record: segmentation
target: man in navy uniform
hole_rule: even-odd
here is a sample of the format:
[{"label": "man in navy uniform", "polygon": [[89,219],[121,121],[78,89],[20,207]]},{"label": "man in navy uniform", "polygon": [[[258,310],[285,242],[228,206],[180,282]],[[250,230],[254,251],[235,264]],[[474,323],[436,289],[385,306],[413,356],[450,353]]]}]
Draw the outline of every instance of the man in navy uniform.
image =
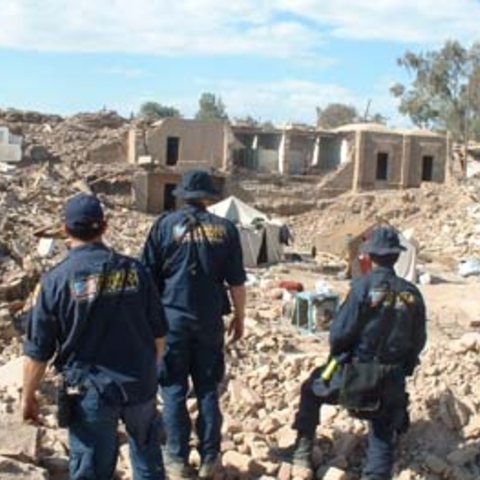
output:
[{"label": "man in navy uniform", "polygon": [[120,420],[124,421],[128,437],[134,480],[157,480],[165,477],[160,447],[161,421],[156,407],[157,365],[163,353],[166,327],[162,305],[156,288],[148,272],[140,262],[115,252],[101,242],[106,226],[102,206],[94,195],[79,194],[68,201],[65,208],[65,230],[71,246],[66,259],[42,277],[30,317],[24,349],[25,358],[22,403],[22,414],[25,421],[38,422],[39,406],[36,393],[49,362],[57,352],[54,362],[63,379],[61,412],[68,412],[68,417],[62,420],[69,429],[70,453],[70,478],[74,480],[111,480],[114,474],[118,452],[117,426]]},{"label": "man in navy uniform", "polygon": [[145,243],[142,260],[151,272],[161,294],[169,329],[165,356],[159,374],[164,404],[163,415],[167,434],[166,453],[167,472],[173,477],[188,478],[194,474],[188,463],[191,422],[186,405],[190,377],[192,381],[198,404],[198,418],[196,423],[201,461],[199,478],[208,478],[212,476],[219,458],[220,449],[222,417],[220,409],[218,388],[224,374],[224,325],[222,316],[229,311],[229,301],[225,285],[229,286],[230,295],[233,305],[233,319],[227,328],[234,342],[243,336],[245,301],[246,294],[244,284],[246,279],[238,231],[233,223],[208,212],[207,207],[218,195],[207,172],[202,170],[190,170],[184,174],[181,183],[173,193],[186,203],[180,210],[159,217],[153,226]]},{"label": "man in navy uniform", "polygon": [[[391,480],[394,459],[394,436],[408,428],[408,398],[405,388],[406,377],[412,374],[426,341],[426,315],[424,302],[421,294],[413,284],[395,275],[394,266],[403,247],[395,230],[381,225],[374,230],[364,246],[364,253],[368,254],[374,266],[373,270],[354,281],[347,297],[332,323],[330,334],[330,355],[334,361],[333,365],[351,362],[368,363],[377,358],[386,374],[380,395],[380,408],[374,413],[367,414],[369,421],[369,433],[367,459],[362,480]],[[310,467],[316,428],[320,420],[320,408],[323,403],[335,404],[339,403],[343,369],[339,366],[326,386],[321,378],[326,368],[315,369],[302,386],[300,404],[293,426],[298,432],[293,462],[301,466]]]}]

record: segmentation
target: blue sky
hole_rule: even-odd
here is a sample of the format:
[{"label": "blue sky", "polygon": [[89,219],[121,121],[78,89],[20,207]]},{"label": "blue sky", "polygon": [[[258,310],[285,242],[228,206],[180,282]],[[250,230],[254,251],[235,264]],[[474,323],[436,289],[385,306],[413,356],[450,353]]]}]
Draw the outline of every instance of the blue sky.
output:
[{"label": "blue sky", "polygon": [[480,0],[377,0],[373,3],[362,0],[203,0],[75,0],[0,0],[0,108],[12,107],[64,114],[98,110],[105,106],[126,115],[136,111],[143,101],[152,100],[179,108],[186,117],[194,115],[200,93],[208,91],[221,95],[231,118],[250,115],[261,120],[272,120],[276,122],[314,122],[316,105],[324,106],[330,102],[342,102],[355,105],[362,113],[370,99],[372,112],[381,112],[393,126],[405,123],[396,110],[396,102],[389,93],[389,87],[398,80],[406,80],[405,74],[395,63],[405,50],[422,51],[437,48],[447,39],[456,38],[467,46],[480,39]]}]

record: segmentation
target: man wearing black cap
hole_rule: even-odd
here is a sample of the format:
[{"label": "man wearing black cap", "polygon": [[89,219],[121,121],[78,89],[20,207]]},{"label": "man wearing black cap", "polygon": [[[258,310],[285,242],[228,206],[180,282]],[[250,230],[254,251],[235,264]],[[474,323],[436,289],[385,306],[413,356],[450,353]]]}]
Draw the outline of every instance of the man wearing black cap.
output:
[{"label": "man wearing black cap", "polygon": [[[403,248],[394,229],[382,226],[375,229],[365,244],[364,253],[368,254],[374,266],[372,271],[354,281],[347,297],[332,323],[330,334],[330,361],[328,365],[314,370],[309,378],[302,384],[300,404],[293,427],[298,433],[293,461],[300,466],[311,467],[311,454],[320,417],[320,408],[323,403],[335,404],[340,403],[358,417],[369,420],[369,431],[367,460],[362,480],[391,480],[394,459],[394,436],[408,428],[408,396],[405,389],[406,377],[412,374],[426,341],[426,313],[422,296],[414,285],[395,275],[394,266]],[[360,390],[358,382],[362,371],[365,376]],[[356,372],[348,377],[347,372]],[[358,384],[353,384],[355,377]]]},{"label": "man wearing black cap", "polygon": [[152,273],[161,294],[169,328],[166,353],[159,373],[164,403],[164,418],[167,436],[166,453],[167,472],[173,477],[188,478],[194,474],[188,464],[191,423],[186,403],[191,377],[198,405],[198,418],[196,423],[201,461],[199,478],[208,478],[214,474],[220,450],[222,418],[219,405],[218,387],[224,375],[224,326],[222,317],[228,310],[228,297],[224,286],[228,284],[233,305],[233,319],[228,328],[234,342],[243,336],[245,300],[245,274],[238,231],[231,222],[208,212],[206,208],[218,195],[207,172],[202,170],[192,170],[185,173],[174,194],[185,202],[185,206],[176,212],[160,216],[152,227],[145,244],[142,260]]},{"label": "man wearing black cap", "polygon": [[39,407],[36,392],[44,375],[48,362],[55,354],[54,365],[62,375],[58,406],[60,426],[68,427],[70,446],[70,478],[74,480],[111,480],[114,474],[118,451],[117,427],[120,419],[126,424],[134,480],[161,480],[164,476],[160,446],[161,422],[156,408],[157,364],[163,352],[166,327],[162,306],[153,281],[142,264],[134,259],[118,254],[101,242],[106,226],[102,208],[97,198],[92,195],[80,194],[69,200],[65,208],[65,229],[71,247],[66,258],[42,278],[29,321],[24,349],[25,358],[22,403],[22,414],[25,421],[38,423]]}]

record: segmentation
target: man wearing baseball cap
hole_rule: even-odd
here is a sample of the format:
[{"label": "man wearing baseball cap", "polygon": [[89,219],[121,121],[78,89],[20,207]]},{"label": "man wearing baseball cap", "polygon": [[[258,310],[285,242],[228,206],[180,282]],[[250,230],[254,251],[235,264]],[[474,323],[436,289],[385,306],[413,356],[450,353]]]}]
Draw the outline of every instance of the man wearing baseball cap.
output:
[{"label": "man wearing baseball cap", "polygon": [[[312,468],[311,452],[315,442],[316,429],[320,421],[319,411],[322,404],[342,404],[355,416],[369,421],[367,460],[361,480],[390,480],[392,476],[395,435],[408,429],[408,396],[405,385],[406,377],[412,374],[426,341],[426,315],[424,302],[421,294],[413,284],[396,276],[394,266],[404,248],[396,231],[388,226],[380,226],[373,230],[363,249],[373,263],[373,269],[353,282],[348,296],[333,320],[330,332],[330,360],[326,366],[315,369],[302,386],[300,403],[293,427],[298,432],[293,460],[296,465]],[[370,391],[364,389],[372,379],[364,379],[362,390],[352,385],[354,377],[347,375],[347,371],[366,372],[370,373],[381,372]]]},{"label": "man wearing baseball cap", "polygon": [[74,480],[111,480],[114,475],[118,452],[117,428],[120,420],[126,424],[134,480],[156,480],[165,478],[160,447],[161,422],[156,406],[157,364],[163,352],[166,327],[162,305],[154,284],[147,271],[140,262],[115,252],[102,242],[102,236],[106,229],[106,223],[100,201],[93,195],[79,194],[68,201],[65,207],[64,227],[71,247],[65,259],[42,277],[29,321],[24,349],[25,358],[22,403],[22,414],[25,422],[39,422],[39,404],[36,394],[46,370],[48,362],[52,360],[62,379],[59,386],[58,417],[60,426],[68,427],[70,447],[70,478]]},{"label": "man wearing baseball cap", "polygon": [[245,274],[239,234],[234,224],[209,212],[206,207],[218,198],[218,193],[214,187],[209,173],[203,170],[195,169],[186,171],[174,194],[186,203],[177,211],[159,217],[153,226],[145,243],[142,260],[152,273],[162,297],[169,328],[166,353],[160,371],[160,381],[164,404],[163,410],[167,439],[165,454],[167,472],[171,478],[191,478],[195,474],[189,466],[191,422],[186,403],[191,377],[198,405],[198,419],[196,423],[201,461],[198,478],[209,478],[214,476],[220,453],[222,417],[220,409],[218,388],[224,374],[224,325],[222,317],[228,311],[228,298],[224,286],[228,284],[233,307],[233,317],[228,329],[233,341],[239,340],[243,334],[245,307]]}]

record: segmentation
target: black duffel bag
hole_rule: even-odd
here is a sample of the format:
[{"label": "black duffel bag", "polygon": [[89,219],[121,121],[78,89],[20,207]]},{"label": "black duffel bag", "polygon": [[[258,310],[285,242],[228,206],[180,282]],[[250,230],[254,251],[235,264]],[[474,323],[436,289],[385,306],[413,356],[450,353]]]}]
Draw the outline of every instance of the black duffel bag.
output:
[{"label": "black duffel bag", "polygon": [[342,366],[342,380],[339,397],[339,401],[340,405],[347,409],[351,415],[361,418],[369,418],[378,414],[382,406],[382,398],[386,369],[376,359],[368,362],[360,362],[355,360]]}]

